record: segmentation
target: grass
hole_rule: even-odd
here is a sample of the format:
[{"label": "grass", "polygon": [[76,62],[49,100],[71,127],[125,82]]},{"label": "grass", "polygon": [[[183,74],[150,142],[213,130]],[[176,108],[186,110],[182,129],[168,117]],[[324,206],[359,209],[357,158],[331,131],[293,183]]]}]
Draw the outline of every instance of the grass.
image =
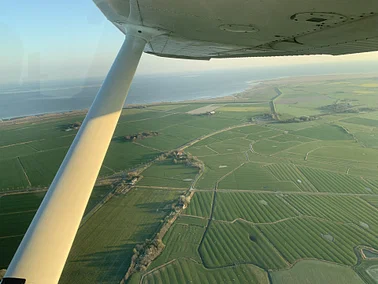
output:
[{"label": "grass", "polygon": [[44,151],[59,148],[66,147],[70,146],[75,137],[75,134],[67,134],[69,135],[65,136],[49,138],[39,141],[33,142],[26,144],[26,145],[35,149],[39,151]]},{"label": "grass", "polygon": [[372,127],[378,127],[378,120],[371,119],[358,117],[354,117],[352,118],[348,118],[341,121],[348,123],[349,123],[362,125]]},{"label": "grass", "polygon": [[273,222],[284,219],[299,216],[290,205],[286,204],[284,200],[277,195],[269,194],[254,194],[242,192],[218,192],[216,198],[214,214],[214,220],[234,221],[237,217],[255,223],[266,223]]},{"label": "grass", "polygon": [[368,194],[377,193],[377,189],[370,184],[360,178],[349,175],[332,172],[313,168],[303,167],[297,167],[301,172],[312,185],[314,185],[317,190],[321,192],[344,193]]},{"label": "grass", "polygon": [[203,189],[208,189],[214,188],[215,184],[220,178],[228,173],[241,164],[247,160],[244,154],[224,154],[226,155],[221,155],[202,157],[201,158],[205,165],[205,170],[203,175],[199,179],[194,188]]},{"label": "grass", "polygon": [[[310,80],[292,82],[288,79],[284,86],[278,86],[283,93],[275,102],[281,118],[301,115],[324,114],[315,121],[295,123],[287,123],[264,121],[257,125],[251,124],[218,133],[194,144],[186,150],[201,159],[206,167],[193,188],[208,190],[195,192],[189,205],[177,219],[163,240],[167,247],[145,272],[135,274],[129,283],[184,283],[190,281],[197,283],[269,283],[265,270],[269,270],[272,283],[348,283],[358,279],[349,267],[357,264],[356,247],[362,245],[378,249],[378,212],[378,184],[376,180],[378,163],[378,118],[377,111],[368,111],[363,114],[326,114],[323,107],[336,101],[349,102],[356,106],[373,108],[378,107],[375,96],[362,94],[361,85],[372,84],[371,79],[348,80],[348,84],[333,84],[340,81],[331,80],[321,83]],[[145,171],[138,185],[152,187],[148,189],[135,188],[125,195],[115,195],[96,212],[80,229],[60,283],[88,283],[119,282],[126,272],[135,245],[151,238],[183,191],[172,188],[189,188],[199,170],[162,160],[154,164]],[[151,161],[164,151],[172,150],[200,137],[228,127],[244,125],[251,117],[269,112],[268,100],[277,95],[273,87],[264,83],[237,96],[235,100],[266,101],[260,104],[222,103],[214,115],[190,115],[185,112],[205,106],[211,103],[164,104],[123,110],[100,176],[129,170]],[[84,118],[80,115],[29,123],[0,126],[0,191],[4,191],[49,185],[77,131],[64,132],[68,125]],[[0,268],[7,266],[43,196],[43,192],[0,197]],[[377,275],[377,263],[363,261],[355,269],[364,280],[372,282],[370,275]],[[86,212],[98,204],[110,191],[111,187],[95,187]],[[122,142],[118,138],[143,131],[158,131],[159,135],[134,142]],[[209,220],[214,195],[213,220]],[[172,189],[162,190],[155,187],[168,187]],[[218,189],[215,195],[213,190],[217,184]]]},{"label": "grass", "polygon": [[373,206],[377,208],[378,208],[378,196],[362,196],[364,197],[360,197],[363,199]]},{"label": "grass", "polygon": [[345,131],[342,127],[336,125],[332,125],[325,124],[318,126],[316,126],[312,127],[301,130],[296,131],[292,134],[297,135],[299,135],[315,139],[326,140],[351,140],[352,136]]},{"label": "grass", "polygon": [[104,161],[104,165],[116,171],[126,170],[134,168],[140,165],[152,160],[157,157],[160,153],[159,151],[143,147],[130,142],[112,142],[109,148]]},{"label": "grass", "polygon": [[213,221],[210,226],[200,247],[200,254],[205,267],[212,268],[243,264],[253,264],[265,269],[277,269],[286,267],[285,261],[281,258],[273,247],[257,228],[244,222],[236,222],[232,224],[218,221]]},{"label": "grass", "polygon": [[239,132],[246,135],[255,134],[261,132],[263,132],[268,130],[270,129],[263,126],[255,125],[250,125],[252,126],[247,126],[234,129],[234,131]]},{"label": "grass", "polygon": [[232,152],[239,152],[246,151],[250,149],[251,141],[248,140],[240,137],[237,137],[237,138],[225,140],[226,141],[216,142],[208,145],[209,147],[220,154],[224,154]]},{"label": "grass", "polygon": [[19,194],[0,196],[0,215],[5,214],[28,211],[32,210],[36,210],[40,204],[46,192],[34,192],[36,193]]},{"label": "grass", "polygon": [[[0,232],[0,248],[2,252],[0,255],[0,267],[3,268],[7,267],[23,237],[45,194],[44,190],[39,192],[34,192],[19,194],[4,195],[0,197],[0,217],[1,221]],[[110,190],[110,186],[96,186],[93,190],[86,209],[85,214],[90,211],[93,207],[101,201]]]},{"label": "grass", "polygon": [[200,147],[214,143],[219,142],[221,142],[239,137],[245,137],[246,135],[237,131],[234,131],[237,129],[233,129],[233,130],[224,131],[217,134],[211,136],[198,142],[193,145],[195,147]]},{"label": "grass", "polygon": [[198,169],[193,167],[188,166],[184,164],[174,164],[170,158],[166,160],[162,161],[154,164],[148,168],[142,173],[143,177],[138,183],[138,185],[143,186],[168,187],[187,188],[190,187],[195,177],[198,173]]},{"label": "grass", "polygon": [[297,135],[287,134],[284,134],[269,138],[269,140],[273,140],[279,142],[304,142],[304,143],[313,141],[312,139],[305,137]]},{"label": "grass", "polygon": [[[314,258],[351,266],[357,264],[357,258],[354,252],[354,248],[358,245],[363,244],[374,248],[378,248],[378,241],[376,237],[358,227],[348,225],[344,225],[333,222],[323,221],[306,218],[301,218],[297,219],[293,219],[269,225],[259,225],[259,229],[270,241],[274,246],[291,264],[298,260],[306,258]],[[331,235],[334,241],[329,241],[321,235]]]},{"label": "grass", "polygon": [[179,147],[183,145],[188,142],[187,140],[179,137],[165,134],[160,134],[157,136],[148,138],[138,141],[135,142],[142,145],[143,145],[147,147],[150,147],[150,149],[160,152],[162,152],[174,149]]},{"label": "grass", "polygon": [[206,156],[210,155],[219,154],[219,153],[212,149],[208,146],[206,145],[200,146],[196,146],[196,143],[195,145],[190,147],[185,150],[190,153],[194,156],[200,157],[202,156]]},{"label": "grass", "polygon": [[163,243],[167,246],[166,247],[163,252],[153,263],[149,268],[149,270],[164,264],[172,260],[177,259],[183,256],[194,260],[199,263],[202,262],[198,252],[198,247],[205,230],[205,226],[197,226],[178,223],[175,223],[170,229],[163,239]]},{"label": "grass", "polygon": [[25,175],[23,171],[22,167],[18,158],[11,159],[0,161],[0,191],[11,190],[19,189],[28,187],[29,184]]},{"label": "grass", "polygon": [[146,275],[141,283],[210,283],[214,284],[221,283],[255,283],[268,284],[269,282],[266,272],[252,265],[242,265],[234,267],[229,267],[217,269],[207,269],[190,259],[179,259]]},{"label": "grass", "polygon": [[246,138],[252,141],[258,141],[266,138],[270,138],[279,135],[283,134],[282,133],[281,131],[265,129],[266,131],[259,132],[250,134]]},{"label": "grass", "polygon": [[256,105],[252,104],[231,104],[218,108],[217,111],[220,112],[239,112],[258,113],[269,113],[270,111],[268,104],[260,104]]},{"label": "grass", "polygon": [[313,151],[309,156],[309,160],[315,157],[319,157],[324,159],[324,157],[328,158],[341,160],[341,162],[353,161],[360,162],[365,162],[376,163],[378,160],[378,153],[375,149],[371,149],[367,148],[358,147],[355,144],[354,147],[344,147],[341,145],[337,146],[327,147],[322,147]]},{"label": "grass", "polygon": [[39,152],[31,155],[20,158],[21,162],[30,181],[33,187],[45,187],[49,185],[52,181],[56,173],[68,150],[67,148],[59,148],[57,149],[43,152]]},{"label": "grass", "polygon": [[1,269],[5,269],[9,264],[18,246],[22,240],[23,236],[24,235],[19,235],[21,236],[15,236],[7,238],[0,238],[0,265]]},{"label": "grass", "polygon": [[110,200],[93,216],[80,228],[74,242],[74,244],[63,272],[60,283],[100,283],[106,282],[110,283],[119,282],[125,274],[129,265],[134,246],[138,243],[142,243],[156,232],[160,226],[161,222],[171,209],[171,205],[175,202],[178,197],[178,191],[144,189],[134,189],[126,195],[120,195],[115,197]]},{"label": "grass", "polygon": [[291,142],[293,141],[285,142],[280,142],[269,140],[261,140],[253,144],[253,149],[258,153],[266,155],[271,155],[276,153],[282,151],[300,144],[300,142]]},{"label": "grass", "polygon": [[219,184],[219,189],[254,190],[281,191],[301,191],[294,183],[290,182],[283,182],[279,181],[262,165],[258,163],[247,163],[240,167],[224,178]]},{"label": "grass", "polygon": [[272,164],[265,167],[277,178],[282,181],[290,181],[296,184],[302,191],[307,191],[314,192],[318,191],[316,189],[298,169],[295,165],[291,164]]},{"label": "grass", "polygon": [[36,150],[29,146],[30,143],[27,144],[17,145],[1,148],[0,149],[0,161],[2,160],[6,160],[12,158],[20,157],[21,156],[25,156],[37,152]]},{"label": "grass", "polygon": [[270,274],[272,283],[277,284],[299,284],[306,283],[321,284],[325,283],[346,284],[363,284],[364,282],[352,269],[347,267],[326,262],[313,260],[302,260],[297,263],[291,268],[286,270],[271,272]]},{"label": "grass", "polygon": [[377,283],[378,269],[378,260],[362,260],[360,264],[354,268],[356,269],[355,270],[358,274],[364,281],[364,283],[371,284],[375,284]]},{"label": "grass", "polygon": [[182,123],[189,126],[200,127],[206,129],[210,129],[212,133],[214,130],[219,130],[224,128],[233,126],[239,124],[240,124],[240,120],[236,119],[223,118],[219,117],[219,119],[216,115],[214,116],[191,116],[194,118],[184,123]]},{"label": "grass", "polygon": [[346,224],[353,224],[356,226],[360,227],[366,231],[372,233],[378,233],[378,211],[372,209],[370,205],[358,197],[350,196],[328,196],[316,195],[288,195],[283,197],[303,215]]},{"label": "grass", "polygon": [[210,211],[213,195],[213,193],[208,191],[204,192],[196,191],[198,192],[195,192],[191,200],[189,205],[185,211],[184,210],[185,214],[202,217],[208,218],[210,215]]},{"label": "grass", "polygon": [[178,137],[187,141],[189,141],[202,136],[208,134],[213,131],[209,129],[207,129],[201,128],[201,125],[195,126],[187,126],[182,124],[180,125],[175,125],[165,128],[162,132],[172,136],[174,136]]}]

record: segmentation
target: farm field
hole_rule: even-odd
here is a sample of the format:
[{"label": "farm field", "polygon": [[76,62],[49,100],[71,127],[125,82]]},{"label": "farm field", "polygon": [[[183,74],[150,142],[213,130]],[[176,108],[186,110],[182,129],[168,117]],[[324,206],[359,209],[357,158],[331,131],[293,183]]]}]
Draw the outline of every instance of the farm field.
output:
[{"label": "farm field", "polygon": [[244,192],[239,192],[235,193],[229,192],[217,192],[216,201],[213,219],[227,221],[233,221],[239,218],[254,223],[272,223],[283,219],[292,218],[298,215],[295,210],[290,205],[285,203],[285,201],[280,195],[266,194],[252,194]]},{"label": "farm field", "polygon": [[[152,250],[144,251],[148,264],[135,272],[123,283],[270,283],[274,284],[303,283],[378,283],[378,263],[375,257],[378,246],[378,104],[376,98],[376,78],[336,78],[330,77],[287,78],[263,82],[231,98],[202,101],[156,104],[124,109],[85,214],[96,208],[85,219],[77,235],[60,283],[119,283],[126,275],[136,248],[152,239],[161,241],[162,248],[157,255],[149,256]],[[32,122],[0,122],[0,268],[6,268],[41,201],[77,131],[72,125],[83,120],[83,113],[72,113],[50,118],[36,118]],[[154,134],[142,137],[141,132]]]},{"label": "farm field", "polygon": [[[45,191],[40,191],[38,192],[34,192],[19,194],[0,195],[0,218],[1,222],[0,231],[0,240],[1,244],[0,247],[1,251],[0,256],[0,267],[6,267],[9,263],[30,223],[36,212],[45,194]],[[111,190],[111,188],[107,186],[96,186],[93,190],[86,209],[85,214],[87,213],[107,195]]]},{"label": "farm field", "polygon": [[360,284],[364,283],[360,277],[350,268],[345,267],[326,262],[317,261],[311,260],[304,260],[295,264],[293,268],[286,270],[279,271],[270,273],[273,284],[289,284],[312,283],[316,284],[331,283]]},{"label": "farm field", "polygon": [[[203,282],[208,283],[258,283],[265,284],[269,283],[267,275],[263,270],[251,265],[239,265],[235,267],[230,267],[218,269],[207,269],[192,260],[180,259],[170,263],[166,267],[159,269],[147,274],[144,277],[141,283],[158,283],[162,280],[167,281],[163,283],[182,283],[186,282],[193,283],[199,283]],[[140,282],[133,282],[138,283]]]},{"label": "farm field", "polygon": [[188,166],[184,164],[175,164],[170,160],[164,160],[166,161],[158,162],[153,165],[143,172],[143,177],[138,184],[140,186],[170,187],[185,188],[189,188],[194,180],[198,173],[198,169]]},{"label": "farm field", "polygon": [[[143,241],[158,230],[161,221],[171,211],[171,205],[175,202],[179,195],[179,191],[150,189],[135,189],[127,195],[120,195],[116,196],[109,201],[96,212],[94,217],[90,218],[79,230],[72,249],[61,278],[60,283],[72,283],[72,278],[77,283],[99,283],[104,282],[113,283],[122,278],[126,273],[134,248],[136,244]],[[123,226],[126,222],[127,226]]]}]

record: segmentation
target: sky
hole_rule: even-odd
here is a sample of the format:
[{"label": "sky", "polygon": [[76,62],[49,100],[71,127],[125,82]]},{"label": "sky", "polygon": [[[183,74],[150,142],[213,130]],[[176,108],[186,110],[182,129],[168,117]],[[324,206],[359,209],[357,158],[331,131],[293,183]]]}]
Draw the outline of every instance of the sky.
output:
[{"label": "sky", "polygon": [[[31,1],[27,0],[8,1],[4,0],[0,2],[0,83],[56,80],[77,79],[92,77],[104,77],[109,69],[124,39],[124,35],[110,23],[91,0],[66,0],[62,1],[40,0]],[[265,58],[229,59],[202,61],[183,60],[162,58],[147,54],[143,55],[136,74],[152,74],[221,69],[235,69],[259,66],[277,66],[299,64],[310,64],[322,62],[329,63],[364,61],[378,61],[378,52],[334,57],[330,56],[308,56]]]}]

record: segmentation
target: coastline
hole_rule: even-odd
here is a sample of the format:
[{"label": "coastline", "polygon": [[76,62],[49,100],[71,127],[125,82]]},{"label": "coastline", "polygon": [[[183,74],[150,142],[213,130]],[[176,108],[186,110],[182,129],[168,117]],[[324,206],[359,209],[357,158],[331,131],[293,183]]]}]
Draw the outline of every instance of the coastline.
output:
[{"label": "coastline", "polygon": [[[271,85],[283,84],[298,81],[305,82],[323,80],[352,79],[350,78],[369,78],[373,76],[378,76],[378,73],[374,72],[373,73],[353,74],[333,74],[313,75],[291,76],[282,77],[271,79],[264,79],[256,81],[248,81],[248,87],[243,90],[243,91],[219,97],[212,97],[199,99],[176,101],[168,101],[154,102],[142,104],[141,103],[135,104],[129,104],[123,107],[123,109],[134,109],[148,106],[171,105],[203,103],[260,103],[259,101],[253,102],[246,102],[238,99],[238,95],[241,95],[246,92],[252,91],[256,88],[266,84]],[[88,108],[84,109],[79,109],[54,112],[49,112],[5,118],[0,118],[0,126],[30,122],[67,117],[72,117],[87,114]]]}]

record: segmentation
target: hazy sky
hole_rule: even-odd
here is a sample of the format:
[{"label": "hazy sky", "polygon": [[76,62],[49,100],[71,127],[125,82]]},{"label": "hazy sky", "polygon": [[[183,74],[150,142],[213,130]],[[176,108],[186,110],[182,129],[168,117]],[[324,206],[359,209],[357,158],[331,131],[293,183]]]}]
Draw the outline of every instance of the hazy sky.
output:
[{"label": "hazy sky", "polygon": [[[33,1],[27,0],[7,1],[0,1],[0,83],[56,79],[79,78],[98,76],[105,76],[124,38],[123,34],[118,31],[102,14],[91,0],[66,0],[62,1],[40,0]],[[206,61],[195,61],[171,59],[166,59],[144,54],[138,69],[138,74],[146,74],[166,72],[181,72],[214,69],[224,69],[266,65],[273,66],[280,65],[305,64],[317,62],[373,61],[378,61],[378,52],[335,57],[327,56],[310,56],[274,58],[227,59]]]}]

